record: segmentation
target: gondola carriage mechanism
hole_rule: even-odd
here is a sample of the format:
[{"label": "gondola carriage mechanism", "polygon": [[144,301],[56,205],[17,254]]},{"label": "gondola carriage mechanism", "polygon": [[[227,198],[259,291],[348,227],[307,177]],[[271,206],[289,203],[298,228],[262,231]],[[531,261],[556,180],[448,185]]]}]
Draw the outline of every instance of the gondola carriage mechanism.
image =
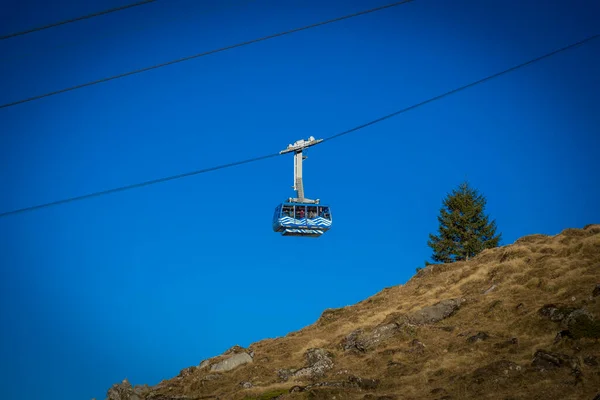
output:
[{"label": "gondola carriage mechanism", "polygon": [[273,222],[273,230],[280,233],[284,236],[319,237],[328,230],[329,230],[332,224],[332,217],[330,207],[327,205],[321,204],[319,199],[313,200],[304,197],[304,192],[302,172],[302,161],[307,158],[303,153],[304,149],[322,142],[322,138],[317,140],[312,136],[307,140],[301,139],[293,144],[289,144],[285,150],[280,151],[280,154],[294,152],[294,184],[293,188],[297,194],[297,198],[289,198],[277,206],[274,213]]}]

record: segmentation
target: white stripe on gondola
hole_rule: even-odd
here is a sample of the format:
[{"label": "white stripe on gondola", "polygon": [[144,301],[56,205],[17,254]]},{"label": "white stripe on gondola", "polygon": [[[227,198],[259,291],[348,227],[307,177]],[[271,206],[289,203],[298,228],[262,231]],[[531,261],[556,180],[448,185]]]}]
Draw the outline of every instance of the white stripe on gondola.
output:
[{"label": "white stripe on gondola", "polygon": [[280,217],[279,222],[283,225],[291,225],[289,224],[298,225],[307,225],[326,226],[331,226],[331,221],[323,218],[307,219],[296,219],[289,217]]},{"label": "white stripe on gondola", "polygon": [[314,229],[300,229],[292,228],[288,228],[283,232],[302,233],[323,233],[323,231],[322,230]]}]

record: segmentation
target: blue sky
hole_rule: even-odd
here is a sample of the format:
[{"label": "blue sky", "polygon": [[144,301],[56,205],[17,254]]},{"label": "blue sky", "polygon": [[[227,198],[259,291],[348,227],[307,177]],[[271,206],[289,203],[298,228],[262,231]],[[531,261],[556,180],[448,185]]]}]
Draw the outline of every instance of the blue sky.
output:
[{"label": "blue sky", "polygon": [[[600,222],[600,134],[600,39],[476,87],[310,149],[304,166],[306,195],[332,205],[333,229],[319,239],[285,238],[271,231],[272,211],[279,202],[292,195],[292,155],[288,155],[115,194],[0,218],[0,315],[2,319],[0,369],[6,398],[103,399],[109,386],[127,377],[134,384],[154,384],[231,347],[283,335],[314,322],[324,309],[353,304],[389,286],[405,283],[432,253],[426,244],[429,232],[434,234],[443,197],[465,179],[487,197],[487,212],[497,223],[505,244],[532,233],[558,234],[562,229]],[[417,0],[409,4],[55,96],[0,109],[0,212],[278,152],[299,138],[325,138],[600,32],[600,3],[591,0],[535,1]],[[176,0],[164,1],[7,40],[0,41],[0,104],[6,103],[377,6],[385,1],[208,1]],[[0,35],[129,3],[124,0],[52,3],[30,0],[2,2]]]}]

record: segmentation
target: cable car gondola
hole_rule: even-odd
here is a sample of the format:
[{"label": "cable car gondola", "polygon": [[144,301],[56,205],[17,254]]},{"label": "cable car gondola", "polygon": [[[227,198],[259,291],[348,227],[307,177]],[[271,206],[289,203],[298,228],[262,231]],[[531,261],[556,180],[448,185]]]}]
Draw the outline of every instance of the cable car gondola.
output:
[{"label": "cable car gondola", "polygon": [[279,153],[295,152],[294,161],[294,184],[293,188],[297,193],[297,198],[289,198],[276,207],[273,218],[273,230],[280,233],[284,236],[318,237],[330,229],[332,222],[330,206],[321,204],[319,199],[313,200],[304,197],[304,192],[302,176],[302,161],[307,158],[303,153],[303,149],[320,143],[323,139],[315,140],[312,136],[306,141],[303,139],[287,146],[287,148]]},{"label": "cable car gondola", "polygon": [[289,198],[288,201],[284,202],[276,207],[273,220],[273,228],[275,232],[280,232],[284,236],[295,236],[318,237],[327,231],[331,226],[332,222],[330,210],[329,206],[318,204],[309,204],[296,202]]}]

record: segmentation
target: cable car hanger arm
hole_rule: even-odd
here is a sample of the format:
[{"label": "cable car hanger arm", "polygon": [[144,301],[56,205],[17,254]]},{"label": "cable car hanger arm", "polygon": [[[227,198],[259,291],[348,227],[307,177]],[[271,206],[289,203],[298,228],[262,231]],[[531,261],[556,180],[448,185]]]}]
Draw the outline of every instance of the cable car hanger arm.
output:
[{"label": "cable car hanger arm", "polygon": [[294,199],[290,198],[289,201],[294,202],[318,204],[320,201],[319,199],[315,200],[305,198],[304,195],[303,179],[302,174],[302,163],[307,157],[302,154],[304,149],[317,144],[323,141],[323,139],[316,139],[311,135],[308,140],[301,139],[293,144],[289,144],[287,148],[281,151],[280,154],[294,152],[294,183],[293,188],[297,193],[297,198]]},{"label": "cable car hanger arm", "polygon": [[323,141],[323,139],[316,139],[312,136],[310,136],[308,140],[306,140],[302,139],[297,141],[293,144],[289,144],[287,148],[279,152],[279,154],[283,154],[294,151],[294,152],[298,152],[298,151],[302,152],[303,149],[308,147],[313,146]]}]

